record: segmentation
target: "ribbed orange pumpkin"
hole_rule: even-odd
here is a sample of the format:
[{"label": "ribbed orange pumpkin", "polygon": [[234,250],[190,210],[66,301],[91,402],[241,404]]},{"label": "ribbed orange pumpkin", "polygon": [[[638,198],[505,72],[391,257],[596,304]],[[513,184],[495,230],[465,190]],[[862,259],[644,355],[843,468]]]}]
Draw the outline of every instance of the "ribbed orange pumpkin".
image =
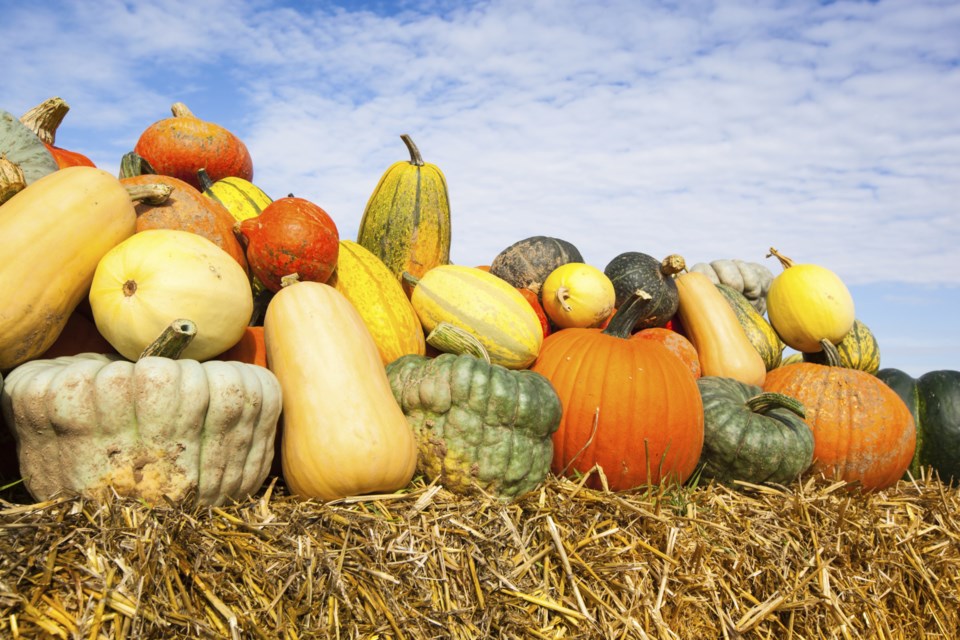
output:
[{"label": "ribbed orange pumpkin", "polygon": [[[646,301],[635,296],[622,305],[606,329],[590,328],[569,328],[553,333],[545,339],[538,358],[531,369],[549,378],[561,400],[563,413],[560,425],[554,436],[553,472],[557,474],[587,473],[596,465],[601,466],[611,490],[624,490],[665,481],[683,484],[695,470],[703,446],[704,428],[703,406],[696,381],[684,363],[657,341],[628,339]],[[595,488],[602,483],[594,474],[587,482]]]},{"label": "ribbed orange pumpkin", "polygon": [[650,327],[633,333],[630,339],[637,340],[652,340],[662,343],[686,365],[694,376],[698,378],[702,375],[698,353],[692,342],[676,331],[662,327]]},{"label": "ribbed orange pumpkin", "polygon": [[[866,372],[837,366],[800,362],[781,366],[769,372],[763,386],[764,391],[778,392],[798,399],[805,407],[806,421],[814,432],[814,461],[810,472],[824,474],[827,478],[859,483],[865,491],[880,490],[893,485],[900,479],[911,462],[916,447],[916,427],[910,411],[900,397],[878,378]],[[834,365],[837,361],[836,348],[824,339],[822,345]]]}]

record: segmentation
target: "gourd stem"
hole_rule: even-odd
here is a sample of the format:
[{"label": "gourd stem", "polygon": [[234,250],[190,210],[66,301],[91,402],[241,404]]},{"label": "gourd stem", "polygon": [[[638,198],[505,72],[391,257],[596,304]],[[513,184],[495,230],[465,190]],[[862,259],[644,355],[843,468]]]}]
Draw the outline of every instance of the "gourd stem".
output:
[{"label": "gourd stem", "polygon": [[661,273],[665,276],[672,276],[682,272],[686,269],[685,259],[681,256],[677,254],[672,254],[663,259],[660,268]]},{"label": "gourd stem", "polygon": [[189,108],[182,102],[177,102],[172,105],[171,110],[173,117],[195,117]]},{"label": "gourd stem", "polygon": [[20,121],[35,133],[42,142],[52,145],[55,143],[56,130],[62,122],[69,109],[67,104],[61,97],[53,97],[30,109],[20,117]]},{"label": "gourd stem", "polygon": [[835,345],[830,341],[826,339],[821,339],[819,342],[824,353],[827,366],[836,367],[842,367],[843,365],[839,351]]},{"label": "gourd stem", "polygon": [[566,287],[562,286],[557,289],[555,295],[557,300],[560,305],[564,311],[568,312],[572,311],[572,307],[567,302],[571,297],[569,289]]},{"label": "gourd stem", "polygon": [[196,335],[197,329],[193,321],[186,319],[177,319],[170,324],[139,356],[138,360],[148,357],[162,357],[177,360]]},{"label": "gourd stem", "polygon": [[6,154],[0,154],[0,204],[4,203],[26,187],[25,178],[21,169],[18,165],[7,159]]},{"label": "gourd stem", "polygon": [[124,185],[125,189],[133,202],[144,202],[151,205],[159,205],[165,202],[173,191],[173,186],[159,183],[150,183],[148,184],[132,184]]},{"label": "gourd stem", "polygon": [[412,139],[408,134],[402,134],[401,138],[407,147],[411,158],[410,163],[415,166],[422,166],[425,164],[419,151]]},{"label": "gourd stem", "polygon": [[762,414],[774,409],[782,408],[790,410],[801,418],[805,418],[805,406],[798,400],[790,396],[784,394],[773,392],[764,392],[748,399],[745,403],[746,407],[752,412]]},{"label": "gourd stem", "polygon": [[781,265],[784,270],[789,268],[793,266],[794,262],[788,257],[784,256],[778,252],[775,248],[771,247],[769,248],[770,253],[765,257],[775,257],[780,261]]},{"label": "gourd stem", "polygon": [[639,318],[649,304],[652,299],[651,295],[642,289],[638,289],[618,308],[602,333],[626,339],[629,337]]},{"label": "gourd stem", "polygon": [[450,323],[441,322],[426,336],[426,342],[440,351],[457,355],[468,354],[483,360],[489,365],[491,361],[488,352],[482,343],[471,333]]},{"label": "gourd stem", "polygon": [[213,182],[210,177],[205,168],[199,168],[197,172],[198,182],[202,191],[205,191],[209,189],[213,186]]},{"label": "gourd stem", "polygon": [[119,179],[134,177],[142,175],[152,175],[157,173],[147,160],[132,150],[131,152],[125,153],[121,160],[119,175]]},{"label": "gourd stem", "polygon": [[413,274],[403,270],[401,277],[402,283],[412,288],[416,287],[419,282],[419,278]]}]

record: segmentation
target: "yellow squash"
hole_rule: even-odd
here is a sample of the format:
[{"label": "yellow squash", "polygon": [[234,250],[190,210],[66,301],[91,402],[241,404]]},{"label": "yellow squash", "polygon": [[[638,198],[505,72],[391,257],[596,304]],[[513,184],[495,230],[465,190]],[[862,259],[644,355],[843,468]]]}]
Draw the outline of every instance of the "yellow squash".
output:
[{"label": "yellow squash", "polygon": [[259,215],[273,200],[257,186],[244,178],[233,176],[224,177],[215,182],[211,181],[205,170],[201,169],[198,173],[198,177],[203,195],[222,204],[238,222]]},{"label": "yellow squash", "polygon": [[487,351],[491,362],[512,369],[523,369],[532,364],[539,353],[543,340],[543,332],[538,316],[530,304],[516,288],[500,278],[478,268],[451,264],[434,267],[420,278],[413,290],[410,299],[425,331],[431,332],[443,321],[469,333],[479,341]]},{"label": "yellow squash", "polygon": [[610,278],[602,271],[591,265],[580,262],[571,262],[558,267],[551,272],[544,282],[541,291],[541,300],[543,308],[550,319],[560,328],[569,328],[573,327],[588,328],[599,327],[613,314],[616,300],[615,288]]},{"label": "yellow squash", "polygon": [[35,181],[0,207],[0,241],[8,250],[0,261],[0,297],[4,302],[0,309],[0,370],[8,369],[40,355],[54,343],[74,310],[87,293],[99,260],[113,247],[135,232],[136,215],[131,196],[117,178],[102,170],[91,167],[69,167],[49,174]]},{"label": "yellow squash", "polygon": [[283,423],[281,439],[282,474],[290,491],[304,497],[331,500],[352,495],[400,490],[410,482],[417,466],[418,450],[414,434],[394,397],[378,349],[359,312],[344,295],[328,284],[305,281],[283,287],[270,301],[263,324],[268,366],[280,382],[283,395]]},{"label": "yellow squash", "polygon": [[675,277],[679,298],[678,314],[685,334],[697,349],[703,376],[716,376],[732,378],[746,384],[761,386],[765,380],[767,368],[762,357],[748,338],[734,311],[721,293],[707,276],[699,272],[684,272]]},{"label": "yellow squash", "polygon": [[424,333],[418,317],[401,285],[381,260],[357,242],[341,239],[336,270],[328,282],[349,300],[361,315],[376,344],[384,365],[404,355],[412,354],[425,355],[425,342]]},{"label": "yellow squash", "polygon": [[412,159],[394,163],[385,171],[367,203],[358,231],[357,242],[381,259],[399,281],[405,271],[418,278],[435,266],[449,263],[451,236],[451,218],[447,185],[443,172],[435,165],[424,162],[416,146],[407,134],[402,137]]}]

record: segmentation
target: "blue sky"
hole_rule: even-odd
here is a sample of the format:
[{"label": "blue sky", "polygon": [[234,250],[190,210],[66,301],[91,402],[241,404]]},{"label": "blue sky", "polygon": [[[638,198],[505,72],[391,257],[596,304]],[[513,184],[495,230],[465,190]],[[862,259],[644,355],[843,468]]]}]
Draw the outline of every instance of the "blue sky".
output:
[{"label": "blue sky", "polygon": [[125,1],[1,2],[0,53],[7,62],[0,88],[0,107],[18,115],[50,96],[62,96],[72,107],[57,137],[57,145],[83,152],[112,173],[148,124],[168,116],[171,104],[183,100],[198,116],[229,128],[246,142],[254,158],[255,182],[275,198],[293,192],[324,207],[336,221],[342,238],[354,239],[366,201],[384,168],[407,156],[399,135],[409,132],[427,160],[440,166],[447,176],[453,213],[453,262],[486,265],[502,248],[531,235],[550,235],[574,242],[588,262],[602,269],[619,252],[640,251],[659,257],[680,252],[690,263],[735,257],[780,267],[765,255],[771,245],[799,262],[814,262],[835,270],[851,288],[859,317],[879,338],[883,364],[917,374],[936,369],[960,369],[960,29],[960,3],[947,1],[813,2],[796,1],[680,2],[569,0],[458,2]]}]

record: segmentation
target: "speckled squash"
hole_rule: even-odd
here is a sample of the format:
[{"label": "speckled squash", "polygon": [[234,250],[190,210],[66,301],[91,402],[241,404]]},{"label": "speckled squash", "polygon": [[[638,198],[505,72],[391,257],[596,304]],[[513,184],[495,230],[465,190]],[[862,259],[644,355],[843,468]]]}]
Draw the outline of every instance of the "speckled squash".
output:
[{"label": "speckled squash", "polygon": [[563,239],[545,236],[532,236],[516,242],[503,250],[494,258],[489,267],[490,272],[518,288],[526,288],[539,295],[542,284],[556,268],[571,262],[583,263],[584,259],[578,249],[571,243]]},{"label": "speckled squash", "polygon": [[237,222],[257,216],[268,206],[272,203],[272,199],[259,187],[248,180],[234,176],[229,176],[216,181],[212,181],[205,169],[199,169],[198,178],[203,195],[217,202],[229,211]]},{"label": "speckled squash", "polygon": [[[864,371],[875,375],[880,369],[880,351],[878,341],[869,327],[858,319],[855,319],[852,328],[842,340],[836,345],[840,360],[841,366]],[[803,360],[820,364],[826,364],[826,357],[823,351],[802,354]]]}]

